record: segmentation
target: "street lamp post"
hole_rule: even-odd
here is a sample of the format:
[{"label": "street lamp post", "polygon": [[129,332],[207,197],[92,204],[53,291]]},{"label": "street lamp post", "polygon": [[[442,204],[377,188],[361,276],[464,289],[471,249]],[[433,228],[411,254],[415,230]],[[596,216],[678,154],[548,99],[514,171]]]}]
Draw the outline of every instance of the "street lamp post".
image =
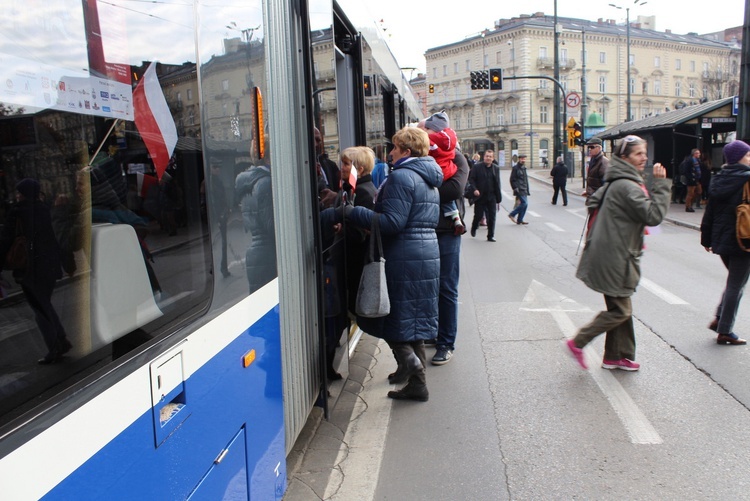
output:
[{"label": "street lamp post", "polygon": [[[611,3],[608,5],[619,10],[626,9],[626,58],[627,56],[626,68],[627,77],[626,84],[627,90],[626,113],[626,122],[631,120],[631,82],[630,65],[631,67],[630,59],[630,26],[629,13],[630,7],[624,7]],[[645,5],[648,1],[634,0],[633,6]]]}]

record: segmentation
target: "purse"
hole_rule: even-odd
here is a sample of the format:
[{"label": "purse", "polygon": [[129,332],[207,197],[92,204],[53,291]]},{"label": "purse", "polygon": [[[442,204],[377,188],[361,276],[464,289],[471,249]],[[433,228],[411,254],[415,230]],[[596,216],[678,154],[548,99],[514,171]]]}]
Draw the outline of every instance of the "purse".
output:
[{"label": "purse", "polygon": [[16,226],[15,237],[5,257],[3,269],[18,271],[27,269],[28,257],[27,237],[22,232],[20,219],[16,219]]},{"label": "purse", "polygon": [[[379,226],[379,214],[375,214],[372,218],[368,262],[364,266],[358,289],[355,307],[357,315],[367,318],[377,318],[387,316],[390,312],[390,305],[385,272],[385,260],[383,256],[382,243]],[[376,241],[378,248],[378,259],[375,259],[375,247]]]}]

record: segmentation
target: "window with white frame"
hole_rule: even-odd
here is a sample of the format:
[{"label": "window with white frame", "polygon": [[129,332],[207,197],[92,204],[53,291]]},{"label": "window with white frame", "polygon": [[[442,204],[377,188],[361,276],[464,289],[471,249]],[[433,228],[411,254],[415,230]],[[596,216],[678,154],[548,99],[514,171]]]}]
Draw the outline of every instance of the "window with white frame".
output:
[{"label": "window with white frame", "polygon": [[607,123],[606,122],[606,113],[607,109],[606,106],[602,105],[599,105],[597,111],[601,117],[603,122]]},{"label": "window with white frame", "polygon": [[602,51],[600,52],[599,53],[599,62],[603,64],[606,64],[606,52]]},{"label": "window with white frame", "polygon": [[696,65],[694,60],[692,60],[690,61],[689,70],[691,72],[695,72],[696,70]]},{"label": "window with white frame", "polygon": [[629,80],[629,83],[630,93],[633,94],[635,93],[635,87],[636,83],[635,78],[631,76]]},{"label": "window with white frame", "polygon": [[461,128],[462,115],[459,111],[454,117],[454,129],[456,130],[460,130]]},{"label": "window with white frame", "polygon": [[187,89],[186,93],[188,102],[189,101],[192,101],[193,97],[193,94],[192,89]]},{"label": "window with white frame", "polygon": [[648,81],[644,80],[642,83],[642,94],[648,94]]},{"label": "window with white frame", "polygon": [[549,81],[545,79],[541,79],[540,81],[539,79],[539,88],[543,89],[547,89],[549,85]]},{"label": "window with white frame", "polygon": [[561,48],[560,51],[559,61],[561,65],[567,65],[568,57],[568,52],[566,48]]},{"label": "window with white frame", "polygon": [[702,90],[702,94],[703,98],[708,98],[708,86],[705,84],[704,83]]},{"label": "window with white frame", "polygon": [[540,105],[539,107],[540,119],[540,123],[545,124],[549,123],[548,122],[548,106],[544,105]]},{"label": "window with white frame", "polygon": [[517,80],[511,80],[511,86],[510,90],[512,91],[516,91],[517,89]]},{"label": "window with white frame", "polygon": [[513,46],[511,46],[509,54],[510,55],[510,59],[511,61],[515,61],[515,47]]},{"label": "window with white frame", "polygon": [[510,119],[510,123],[513,124],[517,124],[518,122],[518,110],[517,106],[511,106],[510,111],[510,115],[511,115]]},{"label": "window with white frame", "polygon": [[458,74],[459,72],[459,64],[460,63],[456,62],[454,64],[454,74]]},{"label": "window with white frame", "polygon": [[496,64],[500,64],[502,63],[501,56],[502,55],[501,51],[497,51],[496,54]]},{"label": "window with white frame", "polygon": [[489,56],[488,54],[484,54],[483,59],[483,68],[486,68],[489,64]]},{"label": "window with white frame", "polygon": [[696,97],[696,91],[695,84],[694,82],[690,82],[689,85],[689,97],[692,97],[690,98]]},{"label": "window with white frame", "polygon": [[229,80],[227,79],[223,80],[222,80],[221,86],[222,84],[222,90],[226,92],[227,91],[229,90]]},{"label": "window with white frame", "polygon": [[655,56],[654,59],[654,67],[656,68],[660,68],[661,63],[661,59],[660,56]]},{"label": "window with white frame", "polygon": [[177,92],[176,95],[176,97],[177,103],[182,104],[182,99],[181,92]]},{"label": "window with white frame", "polygon": [[471,60],[467,59],[465,61],[465,69],[466,71],[470,71],[471,69],[470,61]]},{"label": "window with white frame", "polygon": [[706,73],[709,71],[709,63],[707,62],[703,62],[702,66],[703,68],[703,72]]},{"label": "window with white frame", "polygon": [[492,124],[492,114],[491,109],[487,108],[485,111],[485,126],[489,128]]},{"label": "window with white frame", "polygon": [[629,59],[629,63],[631,66],[635,64],[635,54],[632,54],[631,52]]},{"label": "window with white frame", "polygon": [[681,70],[681,59],[675,59],[675,70]]},{"label": "window with white frame", "polygon": [[437,67],[434,67],[433,70],[433,78],[436,79],[437,79],[438,75],[438,71]]},{"label": "window with white frame", "polygon": [[568,92],[568,79],[567,75],[560,75],[559,80],[561,85],[566,93]]},{"label": "window with white frame", "polygon": [[473,113],[471,112],[468,113],[467,122],[467,127],[468,129],[472,129],[473,127]]},{"label": "window with white frame", "polygon": [[606,82],[607,78],[606,75],[600,75],[598,78],[598,88],[600,93],[606,93]]},{"label": "window with white frame", "polygon": [[443,76],[447,76],[448,74],[447,65],[443,65]]},{"label": "window with white frame", "polygon": [[655,79],[657,80],[654,80],[654,94],[657,95],[661,95],[661,82],[659,79]]},{"label": "window with white frame", "polygon": [[547,47],[539,47],[539,58],[547,58]]},{"label": "window with white frame", "polygon": [[680,97],[681,95],[681,81],[679,80],[675,80],[675,92],[674,92],[676,97]]},{"label": "window with white frame", "polygon": [[496,125],[500,126],[505,124],[504,113],[504,109],[499,107],[496,111],[496,121],[497,119]]}]

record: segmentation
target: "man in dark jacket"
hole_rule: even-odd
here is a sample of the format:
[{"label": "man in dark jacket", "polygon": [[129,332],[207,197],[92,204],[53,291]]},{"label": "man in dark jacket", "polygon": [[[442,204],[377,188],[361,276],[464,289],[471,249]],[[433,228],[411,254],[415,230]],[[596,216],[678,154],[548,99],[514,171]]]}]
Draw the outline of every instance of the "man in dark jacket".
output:
[{"label": "man in dark jacket", "polygon": [[602,140],[598,138],[591,138],[587,143],[590,158],[587,171],[586,184],[586,189],[582,195],[587,197],[591,195],[603,185],[605,175],[610,165],[609,159],[604,156],[602,149]]},{"label": "man in dark jacket", "polygon": [[510,220],[517,224],[522,225],[528,224],[524,219],[528,205],[527,198],[530,194],[528,179],[525,163],[526,155],[519,155],[517,164],[513,166],[510,178],[510,182],[513,193],[518,201],[518,203],[514,210],[510,212],[508,216]]},{"label": "man in dark jacket", "polygon": [[469,182],[474,188],[474,215],[471,227],[471,237],[475,236],[482,217],[486,214],[488,231],[487,240],[491,242],[496,242],[494,236],[496,216],[502,197],[500,183],[499,167],[494,162],[494,150],[485,150],[483,162],[476,163],[472,168],[469,177]]},{"label": "man in dark jacket", "polygon": [[694,201],[698,200],[698,207],[700,207],[700,200],[702,192],[700,182],[701,177],[700,158],[701,154],[699,149],[693,149],[688,157],[686,157],[680,165],[679,168],[682,183],[687,187],[687,195],[685,199],[685,208],[686,212],[695,212],[692,206]]},{"label": "man in dark jacket", "polygon": [[[444,365],[451,360],[457,333],[458,305],[459,261],[461,245],[461,235],[456,235],[452,222],[445,217],[441,217],[436,230],[440,252],[440,283],[438,303],[438,336],[436,344],[436,352],[431,361],[432,365]],[[469,164],[457,148],[454,160],[458,171],[438,188],[441,204],[455,201],[460,216],[463,221],[465,208],[463,201],[463,195],[469,173]]]},{"label": "man in dark jacket", "polygon": [[568,173],[568,169],[563,160],[562,156],[557,158],[557,162],[550,172],[550,175],[553,179],[553,184],[554,192],[551,204],[556,205],[559,191],[562,192],[563,205],[566,206],[568,205],[566,186]]}]

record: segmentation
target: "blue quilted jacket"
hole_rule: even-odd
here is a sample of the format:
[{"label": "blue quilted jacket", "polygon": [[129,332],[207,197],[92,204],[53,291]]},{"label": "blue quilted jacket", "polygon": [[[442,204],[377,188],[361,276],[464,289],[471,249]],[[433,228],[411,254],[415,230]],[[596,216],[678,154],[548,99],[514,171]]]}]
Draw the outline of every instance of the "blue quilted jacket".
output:
[{"label": "blue quilted jacket", "polygon": [[391,312],[387,317],[376,319],[358,318],[358,322],[365,332],[392,342],[410,342],[436,338],[438,325],[438,299],[440,272],[439,248],[435,231],[440,215],[438,187],[442,184],[442,172],[432,157],[411,157],[397,165],[380,188],[373,211],[364,207],[355,207],[347,217],[353,224],[370,229],[373,215],[379,212]]}]

